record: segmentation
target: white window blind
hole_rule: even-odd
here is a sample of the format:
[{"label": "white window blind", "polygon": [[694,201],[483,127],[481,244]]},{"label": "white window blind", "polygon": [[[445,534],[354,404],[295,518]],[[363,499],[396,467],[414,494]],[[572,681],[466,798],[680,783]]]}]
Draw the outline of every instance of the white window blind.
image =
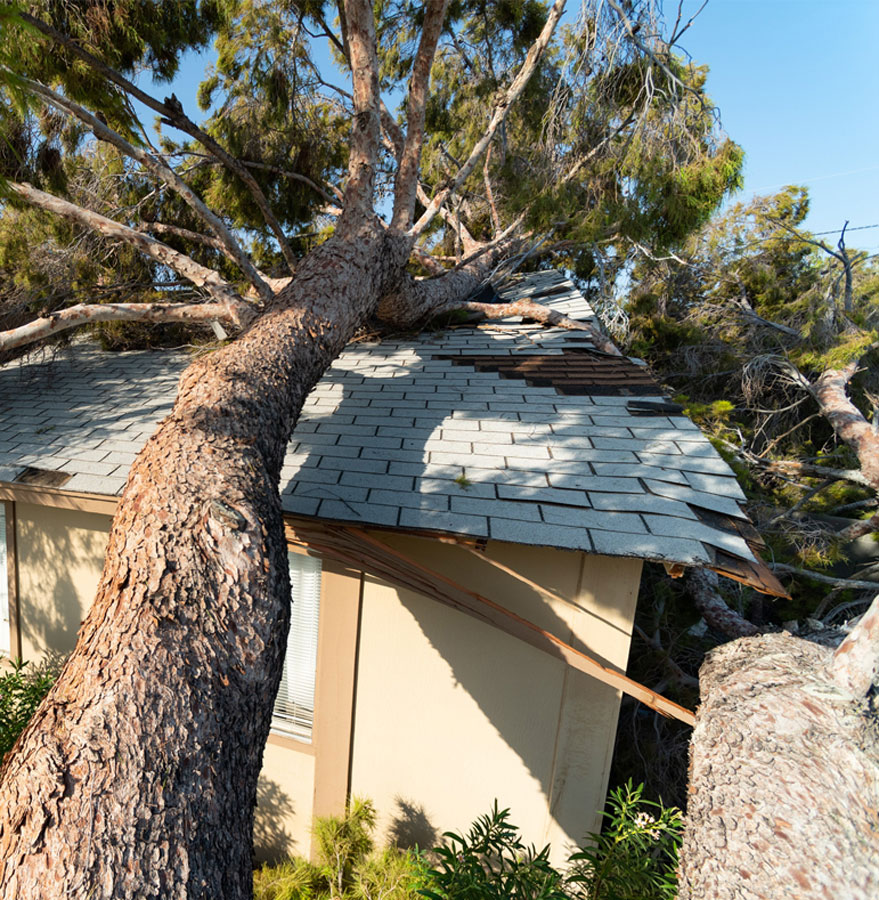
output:
[{"label": "white window blind", "polygon": [[7,554],[6,537],[6,522],[5,505],[0,501],[0,655],[8,655],[10,651],[10,633]]},{"label": "white window blind", "polygon": [[307,740],[311,740],[314,718],[314,704],[321,577],[321,564],[319,559],[301,554],[289,553],[292,601],[290,629],[282,677],[274,708],[273,729]]}]

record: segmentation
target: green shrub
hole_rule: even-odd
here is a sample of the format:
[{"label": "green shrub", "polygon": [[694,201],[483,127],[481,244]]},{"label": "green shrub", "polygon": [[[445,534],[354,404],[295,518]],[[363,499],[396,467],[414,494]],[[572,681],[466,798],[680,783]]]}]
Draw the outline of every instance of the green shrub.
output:
[{"label": "green shrub", "polygon": [[565,900],[566,896],[562,888],[563,876],[549,864],[549,846],[539,852],[524,845],[519,838],[518,829],[509,822],[509,810],[499,811],[496,801],[491,813],[476,820],[466,836],[446,832],[447,843],[435,850],[439,864],[428,872],[428,885],[419,891],[422,896],[435,900]]},{"label": "green shrub", "polygon": [[634,788],[630,782],[611,792],[608,804],[609,810],[602,814],[608,819],[603,833],[590,835],[591,844],[570,857],[573,869],[568,878],[572,896],[584,900],[672,900],[677,892],[676,869],[682,829],[682,813],[677,809],[642,799],[643,785]]},{"label": "green shrub", "polygon": [[324,895],[320,892],[325,890],[325,883],[317,867],[306,860],[299,858],[295,858],[273,865],[264,866],[254,872],[254,900],[309,900]]},{"label": "green shrub", "polygon": [[316,864],[299,857],[274,865],[263,866],[254,873],[254,900],[417,900],[416,888],[423,882],[425,866],[419,853],[390,847],[379,853],[374,852],[373,834],[377,815],[371,801],[352,798],[345,815],[341,817],[317,817],[313,829],[317,854]]},{"label": "green shrub", "polygon": [[434,849],[435,866],[429,868],[423,853],[390,847],[379,853],[374,851],[375,806],[369,801],[353,799],[344,817],[317,818],[314,827],[317,864],[299,858],[258,870],[254,876],[254,900],[416,900],[418,896],[436,900],[673,900],[676,890],[675,872],[682,824],[680,811],[642,799],[643,785],[633,788],[631,783],[610,792],[605,832],[590,835],[590,845],[571,856],[567,873],[551,866],[548,846],[540,851],[524,845],[517,828],[509,822],[509,810],[499,810],[496,802],[490,813],[477,819],[465,836],[446,832],[444,845]]},{"label": "green shrub", "polygon": [[344,817],[317,817],[313,829],[321,873],[327,882],[330,892],[342,897],[348,892],[354,880],[354,872],[366,859],[373,850],[372,832],[376,821],[376,813],[372,801],[352,798]]},{"label": "green shrub", "polygon": [[40,668],[26,672],[27,663],[19,659],[12,661],[12,669],[6,671],[0,670],[0,727],[0,762],[12,747],[56,679],[57,673],[46,667]]}]

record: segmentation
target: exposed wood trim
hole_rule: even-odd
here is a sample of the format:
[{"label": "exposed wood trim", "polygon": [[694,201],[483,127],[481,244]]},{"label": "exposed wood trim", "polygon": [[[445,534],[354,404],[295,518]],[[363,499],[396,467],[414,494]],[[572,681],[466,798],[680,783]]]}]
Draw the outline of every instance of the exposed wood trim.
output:
[{"label": "exposed wood trim", "polygon": [[113,516],[120,498],[64,490],[31,484],[21,485],[8,482],[0,482],[0,500],[6,500],[65,509],[102,514],[109,516]]},{"label": "exposed wood trim", "polygon": [[402,585],[461,611],[516,637],[598,680],[631,696],[663,715],[676,718],[692,726],[696,722],[694,713],[622,674],[605,666],[531,622],[489,599],[469,590],[443,575],[425,567],[379,539],[355,527],[345,526],[330,526],[304,520],[287,523],[295,540],[354,566],[382,577],[394,584]]},{"label": "exposed wood trim", "polygon": [[15,659],[21,657],[21,637],[19,605],[18,573],[16,535],[16,514],[15,503],[7,500],[0,500],[5,505],[5,526],[9,619],[10,641],[9,657]]}]

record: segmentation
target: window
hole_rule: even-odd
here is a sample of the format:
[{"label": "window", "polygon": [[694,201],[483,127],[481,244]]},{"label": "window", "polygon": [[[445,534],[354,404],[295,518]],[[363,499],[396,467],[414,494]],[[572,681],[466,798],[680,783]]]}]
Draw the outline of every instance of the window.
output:
[{"label": "window", "polygon": [[274,708],[272,729],[310,742],[313,729],[319,610],[321,582],[321,564],[319,559],[296,553],[288,553],[292,597],[291,622],[282,677]]},{"label": "window", "polygon": [[6,541],[6,511],[5,504],[0,500],[0,655],[9,655],[11,649],[10,638],[10,626],[8,580],[7,548]]}]

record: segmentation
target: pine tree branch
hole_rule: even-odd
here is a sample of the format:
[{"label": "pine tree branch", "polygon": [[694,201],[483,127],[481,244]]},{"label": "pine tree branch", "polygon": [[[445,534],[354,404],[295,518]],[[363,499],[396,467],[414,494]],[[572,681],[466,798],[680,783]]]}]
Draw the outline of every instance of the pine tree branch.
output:
[{"label": "pine tree branch", "polygon": [[251,309],[233,288],[214,271],[201,265],[190,258],[155,239],[94,212],[37,189],[28,183],[7,182],[7,188],[27,202],[110,237],[124,241],[179,274],[198,287],[202,288],[219,303],[238,308],[242,321],[248,316],[244,311]]},{"label": "pine tree branch", "polygon": [[343,192],[334,185],[321,185],[305,175],[275,166],[253,161],[242,161],[242,165],[251,168],[271,172],[300,182],[310,187],[329,203],[341,202],[345,199]]},{"label": "pine tree branch", "polygon": [[253,176],[213,138],[201,129],[186,116],[179,104],[173,106],[160,102],[89,52],[82,48],[73,40],[43,21],[26,12],[20,12],[20,17],[57,43],[63,46],[128,94],[165,118],[170,125],[194,138],[224,165],[238,176],[249,190],[266,223],[273,233],[291,272],[295,270],[297,259],[286,239],[282,226],[273,213],[266,197]]},{"label": "pine tree branch", "polygon": [[418,177],[424,134],[426,104],[429,92],[430,73],[440,36],[449,0],[428,0],[425,10],[420,42],[413,65],[409,86],[407,112],[407,131],[395,178],[394,205],[391,226],[398,229],[406,229],[411,225],[414,215]]},{"label": "pine tree branch", "polygon": [[769,563],[769,567],[774,573],[791,574],[836,587],[848,588],[856,590],[875,590],[879,582],[835,577],[781,563]]},{"label": "pine tree branch", "polygon": [[[482,252],[483,246],[473,236],[469,230],[454,211],[443,205],[437,215],[460,235],[465,253],[471,253],[475,251]],[[416,186],[417,199],[426,207],[430,205],[430,200],[420,182]]]},{"label": "pine tree branch", "polygon": [[245,275],[264,302],[270,301],[273,295],[269,287],[263,282],[254,266],[223,222],[206,205],[181,177],[162,159],[133,145],[87,110],[42,84],[22,77],[24,85],[52,106],[86,124],[97,138],[111,144],[123,153],[136,161],[176,192],[208,226],[222,243],[227,253]]},{"label": "pine tree branch", "polygon": [[141,233],[149,233],[170,235],[215,249],[222,253],[233,262],[235,261],[225,246],[218,238],[196,232],[185,228],[156,221],[146,221],[136,225],[135,230]]},{"label": "pine tree branch", "polygon": [[427,228],[449,196],[459,188],[470,175],[500,126],[505,120],[509,109],[521,95],[535,71],[552,36],[565,7],[565,0],[555,0],[541,33],[529,49],[523,64],[499,103],[495,106],[485,133],[473,148],[469,156],[450,183],[439,191],[420,218],[408,232],[410,237],[416,238]]},{"label": "pine tree branch", "polygon": [[343,25],[343,38],[351,70],[353,105],[354,109],[350,144],[348,174],[342,215],[337,227],[341,232],[359,227],[373,217],[375,172],[380,142],[380,93],[374,13],[372,5],[368,0],[345,0],[338,5]]},{"label": "pine tree branch", "polygon": [[875,531],[879,531],[879,512],[867,519],[861,520],[857,520],[837,533],[837,537],[845,542],[853,541],[865,535]]},{"label": "pine tree branch", "polygon": [[496,237],[501,230],[500,219],[495,200],[490,174],[490,165],[492,149],[492,145],[489,145],[486,151],[483,166],[483,179],[487,204],[489,209],[492,225],[493,235]]},{"label": "pine tree branch", "polygon": [[877,595],[870,607],[855,627],[834,652],[831,665],[832,677],[838,685],[857,698],[864,697],[879,674],[879,595]]},{"label": "pine tree branch", "polygon": [[693,568],[687,579],[688,591],[700,613],[709,627],[732,639],[753,636],[762,632],[751,622],[729,607],[719,591],[719,580],[717,574],[707,569]]},{"label": "pine tree branch", "polygon": [[575,320],[539,303],[526,299],[505,303],[483,303],[471,301],[458,301],[452,302],[436,310],[435,315],[458,310],[479,313],[487,319],[498,319],[513,316],[521,316],[554,327],[586,332],[601,352],[616,356],[622,355],[615,345],[589,323]]},{"label": "pine tree branch", "polygon": [[793,474],[813,478],[820,478],[824,480],[845,481],[865,487],[871,487],[870,482],[859,469],[838,469],[796,460],[776,460],[768,461],[755,457],[751,454],[747,454],[745,458],[749,463],[763,469],[770,474],[787,475]]},{"label": "pine tree branch", "polygon": [[[810,387],[811,392],[837,436],[854,450],[858,457],[866,484],[874,490],[879,491],[879,434],[847,395],[847,386],[860,367],[862,361],[856,360],[841,369],[832,369],[822,373]],[[877,348],[879,344],[872,344],[867,353]]]},{"label": "pine tree branch", "polygon": [[138,303],[80,304],[51,313],[19,327],[0,333],[0,352],[8,351],[67,330],[89,324],[114,321],[159,323],[180,322],[186,323],[224,321],[240,329],[255,316],[255,310],[242,303],[220,302],[206,304]]}]

